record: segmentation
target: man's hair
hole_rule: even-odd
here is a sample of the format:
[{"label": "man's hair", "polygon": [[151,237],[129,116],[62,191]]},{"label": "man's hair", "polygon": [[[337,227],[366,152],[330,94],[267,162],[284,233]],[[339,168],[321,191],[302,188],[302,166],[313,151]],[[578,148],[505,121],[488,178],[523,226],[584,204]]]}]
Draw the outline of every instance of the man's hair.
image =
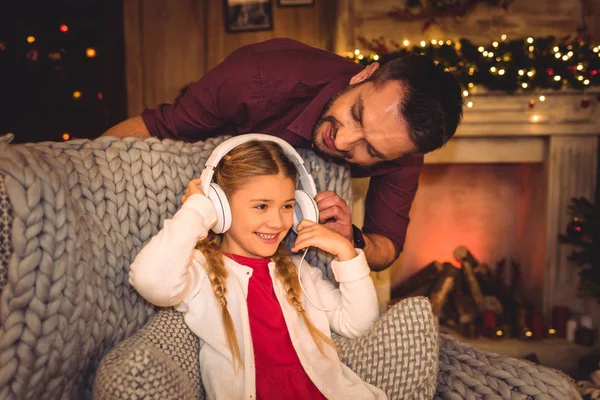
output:
[{"label": "man's hair", "polygon": [[399,111],[408,124],[409,135],[412,141],[416,145],[418,153],[424,154],[442,147],[453,136],[462,117],[463,103],[461,86],[454,76],[440,64],[436,64],[431,57],[421,55],[410,55],[394,59],[385,63],[368,78],[378,87],[390,81],[397,81],[404,87],[403,98]]}]

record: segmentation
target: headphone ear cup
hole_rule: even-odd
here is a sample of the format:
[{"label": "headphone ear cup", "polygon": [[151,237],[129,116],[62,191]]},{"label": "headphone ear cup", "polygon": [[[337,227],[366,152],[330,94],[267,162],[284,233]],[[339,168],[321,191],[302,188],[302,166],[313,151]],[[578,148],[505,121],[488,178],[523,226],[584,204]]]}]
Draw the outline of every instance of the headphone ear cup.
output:
[{"label": "headphone ear cup", "polygon": [[211,183],[207,195],[212,202],[216,211],[217,217],[217,223],[213,226],[212,231],[218,234],[225,233],[231,226],[232,219],[230,206],[227,197],[219,185],[215,183]]},{"label": "headphone ear cup", "polygon": [[293,229],[297,234],[297,226],[301,221],[305,219],[314,222],[318,223],[319,219],[319,213],[318,206],[314,199],[306,192],[301,190],[295,190],[295,197],[294,222]]}]

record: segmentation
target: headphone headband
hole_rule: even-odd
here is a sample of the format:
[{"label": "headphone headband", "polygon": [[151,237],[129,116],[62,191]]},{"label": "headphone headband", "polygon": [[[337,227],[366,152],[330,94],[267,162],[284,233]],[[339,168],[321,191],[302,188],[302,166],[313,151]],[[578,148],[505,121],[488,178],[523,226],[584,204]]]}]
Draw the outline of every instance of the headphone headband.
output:
[{"label": "headphone headband", "polygon": [[317,194],[316,187],[312,178],[308,173],[305,167],[304,161],[292,146],[284,140],[274,136],[265,134],[252,133],[236,136],[226,140],[216,147],[206,162],[205,167],[201,175],[201,189],[207,194],[214,172],[220,160],[234,148],[244,143],[255,140],[258,141],[267,141],[274,142],[281,146],[287,157],[293,162],[297,169],[302,187],[308,194],[314,198]]}]

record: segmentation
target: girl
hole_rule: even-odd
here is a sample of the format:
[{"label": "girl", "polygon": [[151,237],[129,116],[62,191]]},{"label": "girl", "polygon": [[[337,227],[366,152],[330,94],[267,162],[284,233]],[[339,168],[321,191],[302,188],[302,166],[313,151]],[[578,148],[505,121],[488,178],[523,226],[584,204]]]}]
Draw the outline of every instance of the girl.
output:
[{"label": "girl", "polygon": [[[386,394],[365,382],[341,362],[331,339],[331,330],[352,339],[365,332],[378,318],[377,297],[362,250],[355,250],[347,239],[321,225],[305,220],[298,225],[298,235],[293,251],[315,246],[336,256],[332,268],[340,289],[324,277],[320,269],[304,265],[299,282],[296,257],[290,257],[282,241],[293,224],[296,167],[278,144],[267,141],[250,141],[235,147],[221,160],[215,171],[215,181],[223,189],[231,207],[232,223],[230,229],[220,236],[209,230],[216,222],[215,208],[199,187],[200,179],[191,180],[182,201],[183,205],[173,218],[164,222],[164,227],[142,250],[131,265],[129,281],[144,298],[159,306],[178,306],[191,330],[201,338],[200,364],[202,379],[209,399],[386,399]],[[301,293],[301,283],[306,293],[316,306]]]}]

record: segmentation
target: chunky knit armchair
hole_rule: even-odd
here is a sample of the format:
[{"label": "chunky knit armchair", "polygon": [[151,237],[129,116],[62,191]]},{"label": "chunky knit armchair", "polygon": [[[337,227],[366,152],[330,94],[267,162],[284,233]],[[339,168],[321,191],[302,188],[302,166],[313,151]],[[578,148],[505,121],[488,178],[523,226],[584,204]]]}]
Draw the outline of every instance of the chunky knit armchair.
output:
[{"label": "chunky knit armchair", "polygon": [[[186,327],[180,314],[168,309],[158,311],[139,297],[127,282],[129,264],[143,246],[178,209],[181,195],[190,179],[199,176],[206,159],[222,137],[192,144],[170,141],[103,138],[68,142],[14,145],[5,137],[0,139],[0,399],[79,399],[98,398],[129,398],[192,399],[201,398],[202,392],[197,362],[199,343]],[[382,388],[394,399],[431,398],[545,398],[564,399],[579,398],[569,380],[557,372],[523,361],[482,352],[437,333],[428,302],[421,297],[398,303],[365,336],[354,341],[335,338],[342,360],[368,381]],[[320,190],[334,190],[349,202],[350,184],[348,169],[329,164],[307,151],[300,151]],[[326,254],[311,254],[310,262],[328,271]]]}]

